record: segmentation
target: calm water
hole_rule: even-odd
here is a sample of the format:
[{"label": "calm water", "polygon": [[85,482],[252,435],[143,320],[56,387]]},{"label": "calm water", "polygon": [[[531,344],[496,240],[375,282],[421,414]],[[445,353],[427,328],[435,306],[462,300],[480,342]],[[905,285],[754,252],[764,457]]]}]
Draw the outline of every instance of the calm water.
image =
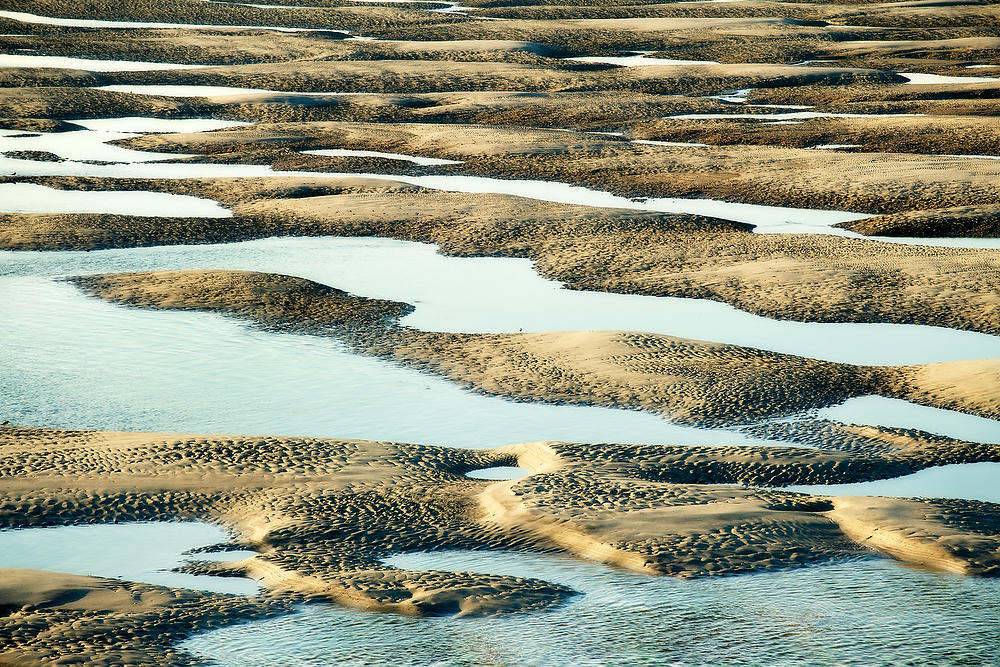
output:
[{"label": "calm water", "polygon": [[151,217],[194,217],[225,218],[232,217],[232,212],[212,200],[170,193],[155,193],[139,191],[112,191],[62,190],[29,183],[0,183],[0,212],[9,213],[102,213]]},{"label": "calm water", "polygon": [[556,440],[706,444],[765,443],[732,431],[696,429],[674,425],[652,414],[602,408],[518,403],[471,393],[445,380],[380,360],[349,353],[331,338],[269,333],[220,316],[190,312],[149,311],[122,307],[87,297],[67,283],[27,277],[0,279],[0,350],[2,417],[15,423],[40,426],[206,433],[250,433],[393,440],[476,448],[536,440]]},{"label": "calm water", "polygon": [[121,21],[109,20],[50,17],[24,12],[0,11],[0,17],[20,22],[45,25],[84,28],[133,29],[180,29],[203,30],[255,30],[287,32],[321,32],[350,34],[346,31],[328,29],[270,26],[240,26],[140,21]]},{"label": "calm water", "polygon": [[969,499],[1000,504],[1000,463],[985,462],[970,464],[955,464],[924,469],[912,474],[892,479],[850,484],[824,485],[808,485],[785,487],[785,490],[823,495],[846,496],[850,495],[908,497],[932,497]]},{"label": "calm water", "polygon": [[0,54],[0,67],[45,68],[61,68],[95,72],[122,72],[191,69],[205,67],[200,65],[194,65],[136,61],[106,60],[58,56],[15,54]]},{"label": "calm water", "polygon": [[530,471],[518,466],[498,466],[496,467],[486,468],[469,471],[466,476],[474,479],[487,480],[509,480],[518,479],[529,475]]},{"label": "calm water", "polygon": [[716,301],[567,290],[560,283],[539,277],[529,260],[506,258],[457,258],[438,255],[436,246],[388,239],[323,237],[319,238],[274,238],[229,244],[141,248],[87,252],[0,252],[0,276],[51,276],[168,269],[237,269],[279,273],[303,277],[363,296],[414,303],[416,310],[402,321],[413,328],[435,331],[483,333],[582,330],[634,330],[740,345],[834,361],[871,365],[928,363],[955,360],[1000,357],[1000,337],[936,327],[913,325],[797,322],[759,317]]},{"label": "calm water", "polygon": [[773,667],[906,665],[919,666],[1000,665],[1000,580],[980,580],[901,567],[893,562],[874,559],[779,572],[689,581],[634,574],[558,555],[460,552],[403,555],[389,561],[399,568],[486,572],[536,578],[566,584],[583,594],[553,611],[482,619],[413,618],[356,611],[330,606],[307,606],[292,616],[221,629],[189,640],[182,647],[221,666],[347,665],[428,667],[497,665],[602,667],[642,665]]},{"label": "calm water", "polygon": [[919,405],[898,399],[876,396],[862,396],[849,399],[841,404],[818,410],[812,413],[817,418],[863,425],[877,425],[894,428],[915,429],[960,440],[977,442],[1000,443],[1000,423],[994,420],[943,409]]},{"label": "calm water", "polygon": [[257,594],[259,587],[255,582],[246,578],[196,575],[169,571],[187,560],[240,560],[256,555],[250,551],[230,551],[207,554],[184,555],[187,550],[228,542],[227,532],[215,525],[193,522],[133,523],[65,526],[61,527],[0,530],[0,568],[24,568],[119,579],[167,586],[245,595]]}]

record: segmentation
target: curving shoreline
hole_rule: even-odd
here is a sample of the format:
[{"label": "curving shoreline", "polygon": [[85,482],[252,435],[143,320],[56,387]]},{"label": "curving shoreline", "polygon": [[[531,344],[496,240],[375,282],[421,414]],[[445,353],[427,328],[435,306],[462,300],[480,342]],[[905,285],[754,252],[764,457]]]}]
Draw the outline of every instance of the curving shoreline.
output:
[{"label": "curving shoreline", "polygon": [[[992,472],[1000,459],[1000,320],[1000,79],[999,4],[892,2],[879,5],[743,2],[616,3],[603,0],[431,2],[116,0],[0,0],[0,300],[11,296],[9,359],[0,370],[12,398],[0,423],[0,529],[146,522],[199,521],[225,526],[232,541],[202,551],[244,547],[243,560],[173,559],[173,586],[206,575],[255,578],[265,590],[245,598],[123,581],[139,572],[112,579],[27,570],[0,569],[0,664],[176,665],[219,657],[219,637],[250,637],[221,664],[358,660],[370,664],[719,664],[979,664],[996,658],[1000,564],[1000,507],[971,487],[933,491],[958,498],[844,496],[838,485],[918,477],[948,463]],[[514,553],[533,555],[511,570],[447,566],[472,553],[500,561]],[[545,559],[581,558],[583,577],[562,579]],[[318,437],[177,434],[182,430],[333,435]],[[206,631],[287,614],[243,631],[187,639]],[[516,466],[516,478],[477,479],[471,471]]]},{"label": "curving shoreline", "polygon": [[[154,664],[175,664],[160,642],[137,649],[184,605],[197,598],[200,622],[217,625],[261,613],[287,610],[287,600],[329,601],[404,614],[490,614],[546,607],[573,593],[563,586],[502,576],[392,569],[379,563],[388,554],[414,550],[464,548],[559,550],[639,571],[685,578],[757,571],[856,557],[868,548],[901,560],[973,575],[1000,573],[995,532],[983,510],[994,506],[969,501],[827,498],[718,485],[742,473],[763,480],[771,471],[803,481],[843,469],[858,456],[792,449],[583,445],[540,443],[477,451],[390,443],[263,437],[93,432],[0,427],[0,447],[5,453],[0,514],[8,526],[62,525],[67,523],[200,518],[223,522],[240,534],[239,546],[256,549],[259,556],[232,564],[203,564],[194,571],[249,575],[269,589],[264,598],[232,598],[191,594],[127,583],[163,601],[152,608],[109,608],[97,626],[76,635],[98,660],[108,660],[122,645],[121,632],[135,637],[127,645]],[[1,655],[40,658],[51,654],[65,639],[23,626],[14,654],[0,631]],[[54,589],[52,575],[17,575],[20,587],[3,593],[3,603],[18,608]],[[510,482],[470,481],[465,470],[516,463],[531,471],[531,476]],[[65,617],[63,608],[35,602],[31,612],[45,626]],[[101,580],[65,576],[77,588],[107,587]],[[887,537],[871,542],[860,533],[884,528]],[[0,628],[20,622],[21,614],[0,619]],[[864,477],[866,466],[848,466]],[[796,460],[815,462],[798,468]]]}]

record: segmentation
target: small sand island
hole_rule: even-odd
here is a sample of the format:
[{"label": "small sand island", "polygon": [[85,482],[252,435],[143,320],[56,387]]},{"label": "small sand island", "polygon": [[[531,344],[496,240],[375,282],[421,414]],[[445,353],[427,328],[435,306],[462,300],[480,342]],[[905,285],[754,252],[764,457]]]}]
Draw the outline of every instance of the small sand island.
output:
[{"label": "small sand island", "polygon": [[1000,663],[1000,41],[1000,5],[971,2],[818,3],[421,0],[277,0],[269,5],[205,0],[0,2],[0,666],[364,665],[374,667],[721,665],[990,667]]}]

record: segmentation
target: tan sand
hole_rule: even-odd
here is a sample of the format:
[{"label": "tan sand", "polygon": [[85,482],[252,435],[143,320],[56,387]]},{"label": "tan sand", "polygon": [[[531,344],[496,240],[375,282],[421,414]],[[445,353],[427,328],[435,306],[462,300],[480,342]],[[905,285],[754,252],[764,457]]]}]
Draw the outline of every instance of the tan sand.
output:
[{"label": "tan sand", "polygon": [[634,332],[568,332],[495,335],[422,332],[399,326],[395,320],[409,310],[406,304],[358,298],[356,315],[351,315],[351,295],[307,280],[269,274],[212,270],[94,275],[71,279],[90,294],[109,301],[144,308],[206,310],[238,316],[260,325],[336,336],[348,340],[358,351],[379,355],[435,372],[479,392],[525,400],[586,404],[652,411],[682,422],[708,424],[746,423],[840,403],[848,397],[873,394],[908,398],[927,405],[950,408],[994,418],[1000,416],[1000,362],[957,362],[913,367],[867,367],[832,363],[736,346]]},{"label": "tan sand", "polygon": [[[695,447],[536,443],[479,451],[393,443],[280,437],[209,436],[71,431],[0,427],[0,520],[9,527],[177,518],[222,521],[239,535],[239,545],[259,552],[250,560],[188,570],[255,576],[270,590],[265,598],[239,598],[52,573],[2,571],[0,603],[11,615],[0,617],[0,659],[27,664],[44,663],[74,652],[100,665],[124,662],[164,665],[185,664],[186,657],[168,646],[191,632],[287,609],[287,600],[335,601],[367,608],[413,614],[487,614],[544,608],[573,593],[564,587],[535,580],[464,573],[402,571],[381,565],[381,557],[411,550],[458,548],[509,548],[559,550],[648,573],[696,577],[793,566],[864,554],[854,540],[897,559],[969,574],[993,574],[1000,565],[1000,530],[990,505],[968,501],[834,499],[721,485],[746,477],[798,483],[833,478],[852,468],[855,479],[872,476],[880,457],[787,448]],[[533,473],[515,483],[469,480],[462,473],[476,468],[517,463]],[[886,529],[887,538],[868,539],[873,529]],[[882,472],[893,469],[890,459],[881,458]]]},{"label": "tan sand", "polygon": [[212,198],[234,208],[235,218],[224,220],[157,219],[78,215],[0,215],[0,246],[13,249],[80,249],[176,243],[237,241],[274,235],[374,235],[438,243],[447,254],[528,257],[536,260],[536,270],[575,289],[712,299],[764,316],[793,320],[916,323],[1000,334],[1000,260],[994,251],[919,247],[819,236],[749,234],[745,226],[693,216],[668,215],[552,204],[513,197],[440,192],[376,180],[256,179],[171,182],[83,179],[43,179],[44,184],[73,188],[152,189]]},{"label": "tan sand", "polygon": [[240,598],[105,579],[34,570],[0,569],[0,665],[79,664],[106,666],[129,664],[171,665],[189,664],[190,657],[173,646],[186,636],[226,624],[261,618],[289,611],[289,605],[276,599]]}]

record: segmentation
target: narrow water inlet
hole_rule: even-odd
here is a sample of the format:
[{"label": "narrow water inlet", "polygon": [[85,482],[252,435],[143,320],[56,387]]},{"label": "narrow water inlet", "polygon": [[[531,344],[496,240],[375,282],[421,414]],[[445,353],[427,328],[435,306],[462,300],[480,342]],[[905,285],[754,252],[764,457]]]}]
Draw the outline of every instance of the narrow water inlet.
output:
[{"label": "narrow water inlet", "polygon": [[909,498],[941,498],[973,500],[992,503],[1000,503],[1000,463],[980,463],[943,465],[924,469],[911,474],[890,479],[848,484],[818,485],[800,485],[783,487],[779,490],[830,496],[885,496]]},{"label": "narrow water inlet", "polygon": [[86,213],[128,215],[140,217],[178,217],[229,218],[233,215],[232,211],[213,200],[186,195],[145,191],[103,190],[64,190],[28,183],[0,183],[0,212],[11,213]]},{"label": "narrow water inlet", "polygon": [[161,522],[75,525],[0,530],[0,567],[45,570],[213,592],[241,595],[255,595],[260,591],[257,583],[247,578],[194,575],[170,570],[186,562],[197,560],[232,561],[255,556],[255,552],[242,550],[199,554],[186,554],[189,550],[226,542],[229,538],[225,530],[212,524],[193,522]]}]

